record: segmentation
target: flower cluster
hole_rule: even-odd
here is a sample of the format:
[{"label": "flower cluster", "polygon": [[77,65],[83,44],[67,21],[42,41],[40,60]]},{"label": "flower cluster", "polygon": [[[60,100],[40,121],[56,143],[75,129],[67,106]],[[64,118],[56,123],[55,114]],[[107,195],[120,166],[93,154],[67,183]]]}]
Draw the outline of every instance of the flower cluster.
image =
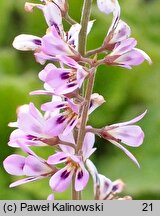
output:
[{"label": "flower cluster", "polygon": [[[89,159],[94,152],[95,134],[109,141],[123,151],[134,162],[139,166],[138,161],[122,144],[134,147],[139,147],[142,143],[144,138],[144,134],[141,128],[134,124],[143,118],[147,111],[132,120],[122,123],[114,124],[100,128],[94,128],[87,124],[89,114],[105,102],[103,96],[92,92],[94,83],[94,79],[98,66],[102,64],[113,66],[120,66],[130,69],[132,66],[141,64],[145,60],[151,63],[149,56],[142,50],[136,48],[137,42],[135,39],[130,37],[131,33],[130,27],[126,23],[120,19],[120,7],[117,0],[97,0],[98,9],[107,14],[113,13],[113,21],[104,40],[101,47],[83,54],[79,50],[79,42],[80,35],[84,28],[83,23],[79,24],[69,18],[68,11],[68,1],[64,0],[43,0],[41,4],[25,3],[25,10],[31,13],[35,7],[42,11],[47,24],[47,30],[43,37],[24,34],[17,36],[13,42],[13,47],[19,50],[26,51],[33,51],[36,61],[41,64],[46,64],[42,71],[39,72],[39,79],[44,83],[44,89],[32,91],[31,95],[41,94],[50,96],[50,101],[42,104],[39,111],[33,103],[28,104],[21,106],[17,109],[17,121],[9,124],[9,126],[17,128],[10,134],[9,146],[16,148],[20,148],[27,156],[22,156],[18,154],[14,154],[7,157],[4,161],[4,168],[9,174],[19,176],[26,176],[26,178],[16,181],[9,186],[14,187],[26,183],[45,178],[50,178],[49,185],[53,192],[61,192],[65,191],[73,179],[75,192],[83,191],[89,181],[89,172],[93,178],[95,199],[130,199],[130,197],[118,198],[114,195],[122,191],[124,184],[120,179],[113,182],[104,176],[99,174],[93,162]],[[34,146],[44,148],[49,145],[54,151],[47,159],[43,159],[30,149]],[[90,32],[94,22],[89,20],[86,23],[86,37]],[[72,24],[69,30],[65,32],[63,26],[63,20],[67,21]],[[86,81],[84,94],[80,91]],[[105,58],[100,59],[99,54],[105,53]],[[60,169],[58,164],[63,164]],[[50,195],[48,199],[53,198]]]}]

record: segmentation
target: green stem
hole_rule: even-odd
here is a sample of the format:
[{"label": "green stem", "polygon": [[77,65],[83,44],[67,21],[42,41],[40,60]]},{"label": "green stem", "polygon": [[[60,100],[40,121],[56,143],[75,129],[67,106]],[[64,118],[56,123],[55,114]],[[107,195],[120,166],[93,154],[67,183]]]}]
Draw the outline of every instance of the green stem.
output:
[{"label": "green stem", "polygon": [[74,19],[70,17],[68,13],[66,13],[64,17],[64,18],[68,23],[72,25],[77,23]]},{"label": "green stem", "polygon": [[[96,71],[92,71],[88,80],[87,89],[86,88],[85,104],[83,107],[81,118],[81,122],[78,135],[77,144],[77,155],[78,153],[82,148],[84,138],[86,131],[86,125],[88,117],[88,111],[89,109],[91,96],[93,89],[95,77],[95,72]],[[95,68],[93,69],[95,70]]]},{"label": "green stem", "polygon": [[87,33],[88,23],[90,19],[91,10],[92,2],[94,0],[84,0],[83,8],[82,12],[81,21],[81,26],[82,26],[79,36],[79,47],[78,49],[80,54],[83,56],[85,55],[86,49]]},{"label": "green stem", "polygon": [[[81,30],[79,34],[79,39],[78,43],[79,45],[78,50],[82,57],[83,56],[84,56],[86,51],[87,33],[88,23],[90,19],[91,10],[92,2],[94,0],[84,0],[82,12],[81,19]],[[87,117],[86,112],[88,115],[88,111],[89,103],[88,102],[85,107],[82,111],[82,114],[83,124],[81,123],[80,129],[77,135],[76,133],[75,135],[77,143],[77,146],[76,153],[78,153],[82,146],[83,141],[85,133],[85,125]],[[75,184],[75,176],[74,174],[72,181],[72,198],[73,200],[77,200],[81,199],[81,192],[76,192],[74,188]],[[86,98],[90,100],[90,98],[88,94],[87,93],[85,100]],[[90,78],[89,79],[92,83],[92,79]],[[86,111],[83,111],[87,109],[87,113]],[[85,114],[85,115],[83,118],[83,114]],[[88,83],[90,83],[89,80]],[[81,136],[82,134],[82,138]]]}]

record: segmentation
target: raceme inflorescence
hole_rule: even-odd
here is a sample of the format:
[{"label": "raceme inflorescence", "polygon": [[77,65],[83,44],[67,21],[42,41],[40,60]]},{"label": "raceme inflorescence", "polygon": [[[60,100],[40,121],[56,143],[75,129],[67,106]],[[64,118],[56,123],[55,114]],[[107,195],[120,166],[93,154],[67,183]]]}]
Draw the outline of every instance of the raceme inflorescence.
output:
[{"label": "raceme inflorescence", "polygon": [[[112,124],[99,128],[95,128],[88,124],[89,115],[96,109],[102,105],[105,101],[104,97],[97,93],[93,93],[96,73],[100,65],[115,66],[130,69],[146,60],[151,64],[151,59],[145,52],[137,48],[137,43],[136,39],[131,37],[131,30],[127,23],[121,20],[121,13],[120,6],[117,0],[97,0],[98,9],[107,16],[108,14],[112,14],[113,19],[108,31],[101,46],[92,50],[86,51],[87,37],[94,25],[94,21],[90,19],[91,9],[93,4],[92,0],[84,0],[80,24],[68,15],[69,5],[68,0],[43,0],[39,4],[25,2],[25,11],[32,12],[35,8],[41,10],[47,24],[47,29],[45,34],[41,37],[32,35],[22,34],[16,37],[13,42],[13,47],[19,50],[26,51],[32,51],[37,63],[44,65],[38,76],[44,85],[44,89],[32,91],[29,95],[47,95],[50,100],[43,104],[42,103],[39,111],[33,103],[20,106],[17,110],[17,121],[9,123],[9,126],[17,128],[10,134],[9,146],[21,149],[24,155],[14,154],[7,157],[4,161],[4,168],[9,174],[19,176],[26,176],[20,180],[11,183],[10,187],[12,187],[46,178],[49,178],[49,185],[53,194],[48,196],[48,199],[54,199],[54,192],[64,192],[72,184],[72,199],[81,199],[81,193],[87,185],[91,175],[93,182],[94,199],[98,200],[115,199],[131,199],[130,196],[122,197],[116,196],[124,189],[124,184],[122,180],[117,180],[113,181],[98,172],[96,165],[92,162],[90,158],[96,152],[95,143],[95,136],[98,136],[108,141],[120,149],[138,166],[140,165],[134,155],[123,146],[137,147],[143,144],[144,134],[140,126],[136,125],[145,115],[146,111],[133,119],[126,122]],[[37,148],[44,148],[47,146],[51,148],[51,153],[47,159],[43,159],[34,152],[32,147]],[[68,22],[71,28],[66,32],[63,26],[64,22]]]}]

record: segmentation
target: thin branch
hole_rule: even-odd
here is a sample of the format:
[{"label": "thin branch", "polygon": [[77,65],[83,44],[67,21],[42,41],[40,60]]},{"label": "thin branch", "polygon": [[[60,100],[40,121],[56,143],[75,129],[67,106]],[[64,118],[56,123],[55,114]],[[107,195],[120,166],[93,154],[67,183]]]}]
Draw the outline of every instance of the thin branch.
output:
[{"label": "thin branch", "polygon": [[88,51],[85,56],[85,57],[89,57],[96,54],[101,53],[105,50],[104,47],[100,47],[98,48],[97,48],[93,50]]},{"label": "thin branch", "polygon": [[74,19],[70,17],[68,13],[66,13],[64,17],[65,20],[71,25],[78,23],[74,20]]},{"label": "thin branch", "polygon": [[67,142],[60,140],[59,143],[61,145],[63,145],[71,147],[76,150],[76,148],[75,144]]}]

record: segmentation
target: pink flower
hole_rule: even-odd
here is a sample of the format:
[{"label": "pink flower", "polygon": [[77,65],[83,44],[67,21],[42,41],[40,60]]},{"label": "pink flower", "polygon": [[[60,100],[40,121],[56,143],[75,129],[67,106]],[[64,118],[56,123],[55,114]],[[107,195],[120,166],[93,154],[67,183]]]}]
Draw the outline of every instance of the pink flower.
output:
[{"label": "pink flower", "polygon": [[44,111],[54,112],[58,112],[54,118],[54,120],[52,123],[52,127],[56,135],[63,133],[63,135],[66,135],[70,133],[71,131],[76,125],[78,121],[79,113],[79,105],[76,105],[72,100],[66,99],[65,101],[51,102],[46,103],[41,106],[41,109]]},{"label": "pink flower", "polygon": [[3,163],[5,169],[9,174],[19,176],[28,176],[28,177],[21,180],[19,180],[11,184],[10,187],[14,187],[23,184],[39,180],[47,177],[51,177],[57,170],[54,166],[49,165],[45,160],[39,157],[32,151],[26,146],[19,142],[19,147],[22,148],[23,151],[29,155],[26,157],[16,154],[11,155],[6,158]]},{"label": "pink flower", "polygon": [[18,111],[17,121],[15,125],[12,125],[18,127],[18,129],[14,130],[11,134],[10,138],[9,145],[13,147],[19,147],[18,143],[17,145],[17,140],[21,141],[27,145],[31,145],[38,146],[48,144],[50,143],[57,144],[58,139],[55,134],[55,131],[53,127],[53,123],[55,122],[55,118],[52,114],[47,113],[43,116],[34,105],[33,103],[28,104],[30,105],[25,105],[20,107]]},{"label": "pink flower", "polygon": [[113,182],[108,178],[101,174],[99,174],[95,166],[91,160],[89,159],[87,159],[86,164],[89,171],[93,179],[94,189],[94,196],[96,200],[106,200],[117,199],[113,197],[115,195],[122,192],[124,188],[124,183],[119,179]]},{"label": "pink flower", "polygon": [[[94,148],[93,147],[95,139],[94,135],[91,133],[87,133],[84,140],[82,149],[82,153],[80,155],[76,155],[74,149],[68,146],[67,147],[62,145],[60,145],[61,148],[63,152],[59,152],[49,157],[47,161],[48,164],[55,165],[60,164],[65,162],[66,166],[58,171],[51,177],[50,182],[50,186],[52,190],[58,192],[62,192],[66,190],[69,186],[72,180],[73,175],[75,174],[75,189],[76,191],[80,191],[84,189],[88,182],[89,178],[89,174],[85,167],[85,162],[93,153],[96,149]],[[61,140],[66,140],[69,142],[75,143],[74,139],[72,134],[70,134],[66,137],[62,137],[61,135]]]},{"label": "pink flower", "polygon": [[[65,98],[64,101],[54,101],[43,104],[41,107],[42,110],[47,112],[47,111],[55,113],[56,111],[56,114],[53,121],[52,122],[52,126],[54,129],[54,134],[58,136],[59,135],[61,134],[66,135],[70,133],[80,122],[81,120],[79,110],[80,112],[80,103],[76,104],[72,98],[72,100],[67,98]],[[105,102],[104,98],[98,94],[93,94],[91,97],[91,102],[90,107],[88,113],[89,114],[91,113],[102,104]]]},{"label": "pink flower", "polygon": [[133,161],[134,162],[139,166],[139,164],[136,159],[126,148],[121,145],[121,143],[123,143],[129,146],[136,147],[140,146],[143,142],[144,136],[144,134],[142,130],[139,126],[133,124],[139,121],[145,116],[146,112],[146,110],[144,113],[137,117],[129,121],[122,123],[115,124],[108,126],[104,127],[104,128],[99,130],[99,135],[103,137],[105,139],[109,141],[116,146],[126,153]]},{"label": "pink flower", "polygon": [[32,12],[33,10],[33,8],[37,8],[41,10],[42,10],[43,13],[46,21],[47,25],[50,27],[54,25],[57,29],[57,31],[61,32],[63,28],[62,25],[62,16],[59,6],[54,3],[50,1],[46,1],[44,5],[42,4],[37,4],[26,2],[25,5],[25,10],[28,12]]},{"label": "pink flower", "polygon": [[82,85],[84,80],[88,74],[88,72],[80,65],[77,62],[70,58],[66,56],[61,56],[57,58],[61,61],[60,62],[68,66],[70,68],[66,68],[64,67],[58,68],[52,64],[48,64],[39,74],[39,78],[43,81],[44,81],[44,89],[45,87],[46,91],[36,91],[31,93],[31,94],[35,94],[39,93],[43,94],[44,93],[49,94],[64,95],[72,92],[79,88],[81,88]]},{"label": "pink flower", "polygon": [[142,63],[143,63],[144,60],[146,60],[151,64],[152,62],[149,56],[143,51],[139,49],[135,48],[137,41],[133,38],[128,38],[116,44],[116,45],[112,52],[108,55],[106,57],[104,61],[105,64],[110,65],[114,65],[127,68],[131,70],[132,66],[138,65]]},{"label": "pink flower", "polygon": [[116,44],[122,41],[128,39],[131,34],[131,30],[129,26],[123,21],[121,20],[119,20],[117,24],[117,26],[113,26],[112,24],[112,29],[110,28],[104,41],[103,46],[104,47],[108,50],[113,50]]}]

